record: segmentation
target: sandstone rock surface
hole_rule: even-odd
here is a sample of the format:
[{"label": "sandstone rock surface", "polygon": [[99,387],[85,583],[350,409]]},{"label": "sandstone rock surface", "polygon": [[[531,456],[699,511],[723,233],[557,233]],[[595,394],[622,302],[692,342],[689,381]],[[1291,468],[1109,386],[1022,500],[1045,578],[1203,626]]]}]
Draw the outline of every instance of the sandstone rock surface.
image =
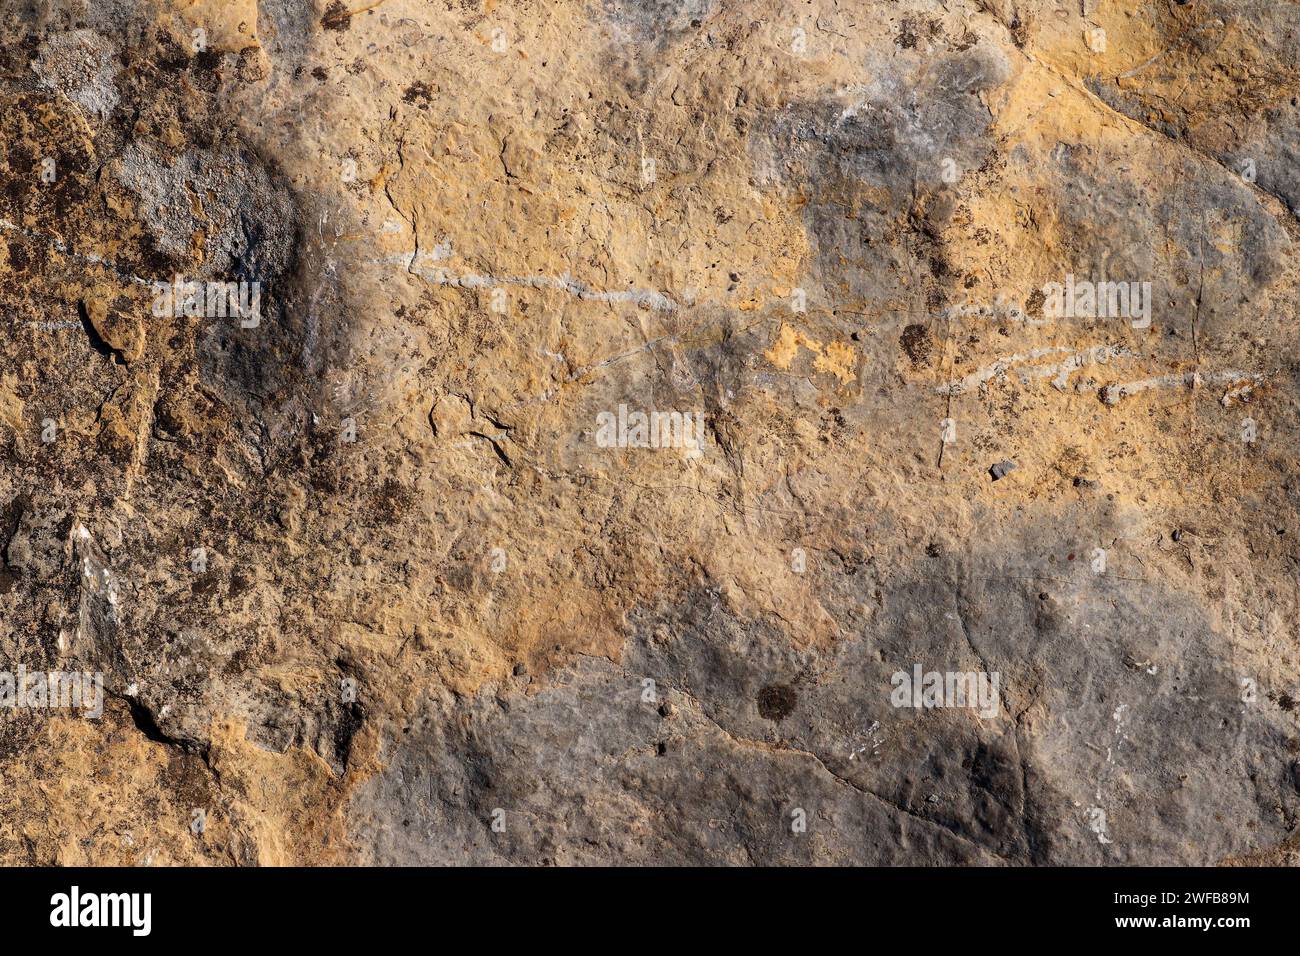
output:
[{"label": "sandstone rock surface", "polygon": [[[102,673],[103,714],[0,705],[0,862],[8,864],[875,864],[972,865],[1296,863],[1300,799],[1300,418],[1300,272],[1300,9],[1270,0],[1122,3],[1109,0],[753,0],[0,0],[0,630],[0,669]],[[934,672],[995,679],[987,706],[898,706],[898,676]],[[1090,303],[1076,290],[1123,281]]]}]

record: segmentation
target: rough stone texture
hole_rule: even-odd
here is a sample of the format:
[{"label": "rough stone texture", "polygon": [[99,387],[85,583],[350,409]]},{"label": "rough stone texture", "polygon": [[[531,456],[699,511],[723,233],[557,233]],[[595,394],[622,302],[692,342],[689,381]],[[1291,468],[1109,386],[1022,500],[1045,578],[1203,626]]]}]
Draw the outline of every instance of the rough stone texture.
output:
[{"label": "rough stone texture", "polygon": [[[993,0],[755,0],[173,0],[0,0],[0,533],[0,667],[102,672],[103,716],[0,707],[0,863],[1025,864],[1297,863],[1300,792],[1297,465],[1300,7],[1262,0],[1146,4]],[[1151,282],[1150,327],[1121,318],[1044,318],[1045,285],[1067,277]],[[175,278],[262,284],[261,322],[155,315],[153,283]],[[893,706],[891,676],[914,669],[998,674],[997,713]],[[701,448],[601,448],[601,416],[621,407],[703,415]]]}]

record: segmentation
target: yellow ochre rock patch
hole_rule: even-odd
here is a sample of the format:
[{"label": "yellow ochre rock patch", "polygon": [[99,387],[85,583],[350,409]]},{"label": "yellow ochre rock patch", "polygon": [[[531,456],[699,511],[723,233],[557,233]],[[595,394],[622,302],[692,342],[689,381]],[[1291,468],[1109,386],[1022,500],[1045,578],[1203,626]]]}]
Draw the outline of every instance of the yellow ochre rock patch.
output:
[{"label": "yellow ochre rock patch", "polygon": [[783,370],[789,370],[801,346],[814,353],[813,366],[815,370],[833,375],[843,384],[851,383],[856,378],[857,352],[852,346],[844,342],[834,341],[825,345],[783,322],[772,345],[764,353],[764,357],[775,366]]}]

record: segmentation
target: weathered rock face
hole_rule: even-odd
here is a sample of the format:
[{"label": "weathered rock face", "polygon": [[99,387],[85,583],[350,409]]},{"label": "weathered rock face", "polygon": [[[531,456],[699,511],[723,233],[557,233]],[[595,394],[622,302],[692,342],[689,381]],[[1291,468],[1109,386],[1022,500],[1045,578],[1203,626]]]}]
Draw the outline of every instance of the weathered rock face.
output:
[{"label": "weathered rock face", "polygon": [[[0,491],[0,863],[251,863],[1132,864],[1296,861],[1300,786],[1297,461],[1300,12],[1261,0],[1122,3],[628,1],[1,1],[0,39]],[[102,707],[55,706],[5,688],[20,671],[102,675]]]}]

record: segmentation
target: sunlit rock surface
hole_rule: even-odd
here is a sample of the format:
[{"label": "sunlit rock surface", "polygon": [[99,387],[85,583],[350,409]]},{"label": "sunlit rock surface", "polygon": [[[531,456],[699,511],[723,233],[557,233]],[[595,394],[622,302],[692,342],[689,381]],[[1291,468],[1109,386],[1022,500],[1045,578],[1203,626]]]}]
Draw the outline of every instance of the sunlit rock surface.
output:
[{"label": "sunlit rock surface", "polygon": [[0,1],[0,670],[97,675],[101,706],[60,707],[0,688],[0,862],[11,864],[894,864],[963,865],[1296,863],[1300,789],[1297,466],[1300,10],[1264,0],[1127,3],[656,0]]}]

